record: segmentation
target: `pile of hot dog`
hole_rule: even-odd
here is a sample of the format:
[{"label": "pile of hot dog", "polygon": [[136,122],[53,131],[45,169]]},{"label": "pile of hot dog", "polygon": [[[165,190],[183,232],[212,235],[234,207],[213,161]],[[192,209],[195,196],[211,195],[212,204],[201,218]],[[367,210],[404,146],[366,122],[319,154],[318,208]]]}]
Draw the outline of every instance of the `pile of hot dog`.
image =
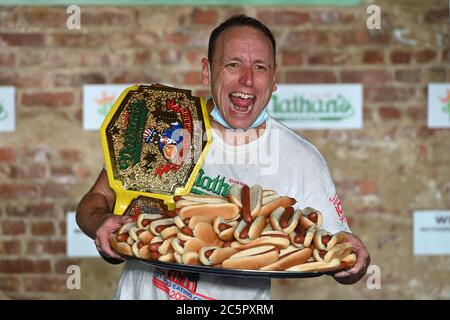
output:
[{"label": "pile of hot dog", "polygon": [[272,271],[323,272],[350,268],[356,261],[356,256],[344,233],[332,234],[322,229],[322,213],[309,207],[302,210],[293,208],[296,200],[286,196],[279,196],[274,190],[264,190],[260,185],[248,186],[233,185],[230,189],[228,197],[204,195],[190,195],[173,197],[176,203],[176,211],[162,214],[140,214],[137,220],[126,224],[110,236],[110,243],[114,250],[124,255],[137,257],[142,259],[193,265],[202,265],[223,268]]}]

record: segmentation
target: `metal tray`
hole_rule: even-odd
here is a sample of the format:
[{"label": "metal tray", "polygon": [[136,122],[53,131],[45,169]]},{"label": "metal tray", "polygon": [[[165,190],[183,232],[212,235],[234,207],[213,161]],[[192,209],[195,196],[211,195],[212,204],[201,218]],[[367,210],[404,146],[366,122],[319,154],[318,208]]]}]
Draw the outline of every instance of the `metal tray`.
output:
[{"label": "metal tray", "polygon": [[150,266],[179,271],[193,273],[216,274],[214,275],[250,278],[309,278],[318,277],[324,275],[329,275],[334,273],[337,271],[331,272],[304,272],[282,271],[268,271],[252,270],[234,269],[218,268],[206,266],[201,266],[187,265],[175,263],[170,263],[153,260],[147,260],[121,255],[128,260],[134,260]]}]

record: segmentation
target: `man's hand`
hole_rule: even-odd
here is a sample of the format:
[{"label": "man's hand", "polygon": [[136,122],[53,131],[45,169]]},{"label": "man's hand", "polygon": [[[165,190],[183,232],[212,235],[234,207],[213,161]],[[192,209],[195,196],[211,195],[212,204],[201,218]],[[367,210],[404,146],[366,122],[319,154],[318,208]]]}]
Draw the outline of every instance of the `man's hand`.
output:
[{"label": "man's hand", "polygon": [[335,274],[333,276],[336,281],[342,284],[352,284],[358,282],[366,273],[367,269],[370,264],[370,257],[368,252],[361,240],[352,234],[347,232],[348,237],[348,241],[353,247],[355,253],[357,257],[357,261],[351,269],[343,271],[338,272]]},{"label": "man's hand", "polygon": [[96,232],[96,237],[94,241],[97,248],[100,254],[109,262],[114,263],[106,258],[113,258],[121,261],[125,260],[123,258],[112,251],[109,240],[109,237],[111,233],[117,230],[124,224],[131,221],[131,217],[125,216],[120,216],[109,214],[104,220]]}]

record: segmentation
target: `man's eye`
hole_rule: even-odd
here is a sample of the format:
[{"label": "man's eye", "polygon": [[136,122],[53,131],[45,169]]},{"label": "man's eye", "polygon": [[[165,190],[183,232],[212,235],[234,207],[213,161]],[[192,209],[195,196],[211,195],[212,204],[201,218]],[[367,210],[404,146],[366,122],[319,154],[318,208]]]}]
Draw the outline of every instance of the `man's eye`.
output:
[{"label": "man's eye", "polygon": [[255,65],[255,69],[261,71],[266,71],[267,69],[267,67],[263,65]]},{"label": "man's eye", "polygon": [[230,63],[226,65],[227,67],[232,68],[238,68],[239,66],[239,64],[237,63]]}]

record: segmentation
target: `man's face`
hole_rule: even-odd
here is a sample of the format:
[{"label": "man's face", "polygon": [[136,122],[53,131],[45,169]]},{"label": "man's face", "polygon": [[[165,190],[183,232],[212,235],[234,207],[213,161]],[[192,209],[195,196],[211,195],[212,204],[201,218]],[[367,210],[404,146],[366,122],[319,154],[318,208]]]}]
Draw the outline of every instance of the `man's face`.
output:
[{"label": "man's face", "polygon": [[250,126],[269,102],[272,92],[276,90],[275,81],[275,67],[273,51],[270,40],[259,30],[249,27],[231,27],[223,32],[216,40],[214,54],[211,69],[211,74],[208,74],[208,59],[204,58],[202,62],[202,82],[206,85],[211,84],[211,89],[214,100],[218,105],[223,117],[231,127],[245,129]]}]

